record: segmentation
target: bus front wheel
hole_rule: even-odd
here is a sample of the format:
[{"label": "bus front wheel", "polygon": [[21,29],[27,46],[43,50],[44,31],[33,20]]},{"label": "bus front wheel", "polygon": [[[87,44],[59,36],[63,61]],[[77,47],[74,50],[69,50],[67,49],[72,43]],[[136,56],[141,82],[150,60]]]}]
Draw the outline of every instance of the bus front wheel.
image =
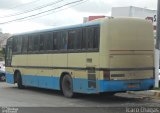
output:
[{"label": "bus front wheel", "polygon": [[65,75],[62,79],[61,85],[62,91],[65,97],[70,98],[72,98],[74,94],[73,91],[73,83],[72,79],[70,75]]},{"label": "bus front wheel", "polygon": [[16,73],[17,79],[17,84],[19,89],[24,89],[25,88],[23,84],[22,83],[22,78],[20,72],[18,72]]}]

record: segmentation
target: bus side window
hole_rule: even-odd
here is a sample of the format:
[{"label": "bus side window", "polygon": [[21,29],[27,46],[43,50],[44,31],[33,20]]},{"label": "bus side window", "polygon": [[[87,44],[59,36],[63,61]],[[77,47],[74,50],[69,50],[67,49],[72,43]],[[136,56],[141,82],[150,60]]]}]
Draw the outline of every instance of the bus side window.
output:
[{"label": "bus side window", "polygon": [[76,49],[80,50],[81,49],[82,41],[82,29],[78,29],[76,35],[77,39],[76,37]]},{"label": "bus side window", "polygon": [[76,31],[74,30],[72,30],[68,32],[68,49],[71,50],[75,49],[75,45],[76,35]]},{"label": "bus side window", "polygon": [[6,49],[5,62],[5,66],[11,66],[12,56],[12,50],[13,38],[9,38],[7,41]]},{"label": "bus side window", "polygon": [[45,39],[44,35],[40,35],[39,50],[42,51],[45,49],[44,37]]},{"label": "bus side window", "polygon": [[17,48],[17,53],[21,53],[22,45],[22,36],[20,36],[18,37]]},{"label": "bus side window", "polygon": [[99,48],[99,44],[100,32],[100,28],[98,27],[94,27],[94,32],[93,43],[93,47],[94,49],[98,49]]},{"label": "bus side window", "polygon": [[20,36],[16,36],[18,37],[14,37],[13,40],[13,52],[16,53],[21,53],[22,43],[22,37]]},{"label": "bus side window", "polygon": [[44,33],[46,34],[41,34],[40,36],[39,47],[40,51],[48,50],[52,50],[53,48],[53,42],[52,44],[53,40],[53,36],[52,35],[54,34],[50,33]]},{"label": "bus side window", "polygon": [[66,31],[62,31],[61,34],[60,38],[58,39],[60,39],[59,42],[59,49],[62,50],[67,50],[67,48],[68,44],[67,46],[68,41],[67,43],[68,37],[68,32]]},{"label": "bus side window", "polygon": [[87,49],[87,39],[88,37],[87,28],[83,28],[83,32],[82,43],[82,49],[85,50]]},{"label": "bus side window", "polygon": [[70,30],[68,34],[68,49],[73,50],[78,50],[79,49],[80,51],[81,47],[81,43],[82,35],[82,30],[80,29],[76,29],[78,30]]},{"label": "bus side window", "polygon": [[28,51],[32,52],[34,49],[34,38],[31,34],[29,37],[29,42]]},{"label": "bus side window", "polygon": [[58,36],[59,38],[58,34],[60,33],[56,32],[53,32],[53,50],[58,50]]},{"label": "bus side window", "polygon": [[99,33],[99,27],[96,27],[93,26],[89,27],[83,28],[83,32],[82,45],[82,49],[90,50],[97,49],[99,45],[99,36],[100,38]]},{"label": "bus side window", "polygon": [[53,36],[52,35],[54,34],[50,33],[46,33],[48,34],[45,34],[45,40],[44,38],[45,42],[44,40],[45,44],[45,50],[52,50],[53,48],[53,42],[52,44],[53,40]]},{"label": "bus side window", "polygon": [[39,40],[40,36],[38,35],[33,35],[33,42],[34,40],[33,45],[34,46],[33,49],[35,51],[39,51]]},{"label": "bus side window", "polygon": [[22,36],[22,53],[27,53],[28,43],[28,36]]},{"label": "bus side window", "polygon": [[13,53],[16,53],[17,51],[17,37],[13,37]]},{"label": "bus side window", "polygon": [[94,33],[94,28],[92,27],[88,28],[87,29],[87,48],[89,49],[93,49],[93,45]]}]

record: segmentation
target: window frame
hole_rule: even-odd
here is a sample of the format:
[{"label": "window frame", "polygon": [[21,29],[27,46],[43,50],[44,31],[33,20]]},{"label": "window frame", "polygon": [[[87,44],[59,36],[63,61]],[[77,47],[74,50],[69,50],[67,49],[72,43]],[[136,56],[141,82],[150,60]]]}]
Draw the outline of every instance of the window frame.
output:
[{"label": "window frame", "polygon": [[[74,29],[69,29],[68,32],[68,44],[69,46],[69,35],[70,33],[69,32],[73,31],[77,32],[76,33],[76,36],[73,38],[77,38],[73,41],[75,41],[73,46],[74,46],[76,47],[72,49],[67,48],[68,50],[68,52],[80,52],[82,49],[82,43],[83,33],[83,29],[81,28],[76,28]],[[78,41],[76,40],[81,40],[80,41],[80,48],[77,49],[78,46],[76,46],[75,45],[79,44],[78,43]],[[80,39],[79,39],[79,35],[78,37],[79,34],[77,34],[78,33],[81,32],[81,36]]]},{"label": "window frame", "polygon": [[[22,51],[23,49],[23,45],[22,45],[21,49],[21,53],[14,52],[12,49],[13,53],[14,54],[45,54],[49,53],[53,54],[62,53],[77,53],[94,52],[99,52],[100,40],[100,25],[98,24],[94,25],[90,25],[78,27],[62,29],[53,30],[40,32],[36,33],[32,33],[21,35],[13,36],[13,47],[14,47],[14,38],[17,39],[17,37],[21,37],[22,39],[22,44],[23,44],[23,40],[24,36],[26,38],[27,36],[27,52]],[[92,48],[88,48],[87,42],[85,36],[85,32],[88,33],[88,31],[84,31],[84,29],[90,29],[88,28],[94,29],[94,33],[93,42]],[[69,46],[69,33],[72,31],[76,31],[76,34],[74,34],[78,36],[75,36],[76,38],[74,42],[74,47],[73,49],[69,49],[68,44]],[[38,34],[38,50],[35,51],[34,48],[34,42],[32,42],[33,45],[32,49],[34,50],[29,50],[29,46],[30,40],[34,41],[34,36],[37,36]],[[61,48],[62,44],[61,41],[64,31],[67,35],[66,36],[67,44],[67,48],[65,49]],[[51,47],[53,49],[48,50],[45,44],[45,35],[50,35],[52,36],[47,36],[52,38],[48,40],[51,41]],[[42,50],[40,45],[41,43],[41,39],[43,39],[42,41],[43,43],[43,50]],[[83,42],[85,42],[85,48],[83,48],[84,44]],[[54,43],[57,44],[56,45],[54,50]],[[56,41],[55,43],[54,41],[54,38]],[[85,39],[85,41],[82,40]],[[96,46],[96,48],[93,47]],[[88,41],[88,38],[87,39]]]},{"label": "window frame", "polygon": [[56,30],[56,31],[51,32],[53,33],[53,42],[51,43],[54,43],[54,39],[56,39],[56,45],[57,43],[56,47],[57,46],[55,50],[53,46],[52,53],[59,53],[60,52],[59,45],[59,37],[61,37],[61,31],[60,30]]},{"label": "window frame", "polygon": [[[68,30],[62,30],[60,31],[60,38],[58,39],[58,45],[59,45],[59,48],[58,49],[60,51],[61,54],[63,51],[65,54],[68,51]],[[63,45],[62,45],[62,43],[59,43],[65,40],[64,39],[65,39],[66,45],[63,43]],[[66,36],[65,38],[61,36],[63,36],[63,33],[65,33]],[[63,48],[61,46],[63,46]],[[65,48],[64,46],[66,46]],[[65,38],[66,38],[66,39]]]},{"label": "window frame", "polygon": [[[22,52],[22,36],[20,35],[18,36],[13,36],[12,46],[13,44],[12,49],[12,53],[15,54],[21,54]],[[20,41],[21,44],[19,46],[19,39],[21,39],[21,43]],[[20,51],[18,51],[18,47],[20,47]],[[15,48],[16,46],[16,50],[14,50]],[[15,41],[16,38],[16,43]]]},{"label": "window frame", "polygon": [[[22,54],[27,54],[28,52],[28,35],[23,35],[22,38]],[[27,45],[26,48],[27,51],[24,51],[24,45],[26,44]],[[25,44],[24,44],[23,40],[25,40]],[[26,38],[27,40],[24,39]]]},{"label": "window frame", "polygon": [[[85,40],[85,44],[86,44],[85,46],[87,47],[83,48],[83,45],[81,46],[82,47],[82,50],[83,52],[98,52],[99,51],[99,49],[100,48],[99,45],[100,45],[100,25],[91,25],[91,26],[85,26],[85,27],[83,27],[83,37],[82,37],[82,44],[83,44],[83,39],[87,39]],[[94,33],[95,33],[95,28],[97,28],[98,31],[98,36],[97,36],[97,48],[93,48],[93,47],[92,48],[88,48],[88,44],[86,44],[88,40],[88,37],[86,38],[84,37],[85,34],[84,32],[86,32],[86,31],[84,31],[84,29],[86,29],[87,28],[88,29],[88,28],[93,28],[94,29]],[[93,46],[94,46],[94,40],[93,40]],[[94,37],[94,38],[96,38]],[[95,35],[94,35],[95,36]]]}]

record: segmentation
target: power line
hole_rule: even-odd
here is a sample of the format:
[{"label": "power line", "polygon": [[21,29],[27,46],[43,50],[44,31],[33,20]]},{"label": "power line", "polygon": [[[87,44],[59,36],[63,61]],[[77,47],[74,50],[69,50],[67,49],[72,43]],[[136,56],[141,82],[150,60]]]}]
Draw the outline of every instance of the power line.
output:
[{"label": "power line", "polygon": [[16,19],[4,22],[0,23],[0,24],[4,24],[16,21],[21,20],[32,17],[42,14],[48,12],[59,9],[65,6],[67,6],[73,4],[78,3],[82,1],[85,1],[83,0],[78,0],[76,1],[67,3],[61,6],[51,9],[47,10],[48,11],[45,11],[35,14],[28,16]]},{"label": "power line", "polygon": [[24,14],[35,11],[41,9],[45,8],[46,7],[54,5],[63,1],[65,0],[58,0],[56,1],[51,3],[41,6],[31,9],[23,11],[23,12],[16,13],[4,16],[0,16],[0,18],[4,18],[9,17],[16,16]]},{"label": "power line", "polygon": [[[45,16],[50,15],[54,13],[56,13],[62,11],[66,9],[70,9],[69,8],[77,6],[86,2],[90,0],[84,0],[83,2],[72,5],[69,7],[65,8],[55,11],[52,12],[48,14],[39,15],[37,16],[26,19],[20,20],[20,22],[23,21],[25,21],[29,20],[34,19]],[[18,22],[19,22],[19,21],[18,20]]]}]

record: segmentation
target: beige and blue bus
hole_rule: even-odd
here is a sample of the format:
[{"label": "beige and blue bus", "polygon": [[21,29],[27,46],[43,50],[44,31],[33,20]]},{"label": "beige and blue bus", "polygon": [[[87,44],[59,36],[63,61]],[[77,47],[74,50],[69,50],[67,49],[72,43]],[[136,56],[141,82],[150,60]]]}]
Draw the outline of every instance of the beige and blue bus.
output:
[{"label": "beige and blue bus", "polygon": [[73,97],[75,93],[92,94],[102,93],[106,92],[110,92],[114,93],[119,92],[146,90],[152,89],[154,85],[154,42],[153,27],[150,23],[146,21],[141,19],[131,18],[113,18],[109,19],[102,19],[78,25],[74,25],[65,27],[61,27],[50,29],[31,32],[18,34],[14,35],[8,39],[6,47],[6,79],[7,83],[17,84],[18,88],[22,89],[28,86],[33,87],[43,88],[57,90],[61,90],[66,97]]}]

